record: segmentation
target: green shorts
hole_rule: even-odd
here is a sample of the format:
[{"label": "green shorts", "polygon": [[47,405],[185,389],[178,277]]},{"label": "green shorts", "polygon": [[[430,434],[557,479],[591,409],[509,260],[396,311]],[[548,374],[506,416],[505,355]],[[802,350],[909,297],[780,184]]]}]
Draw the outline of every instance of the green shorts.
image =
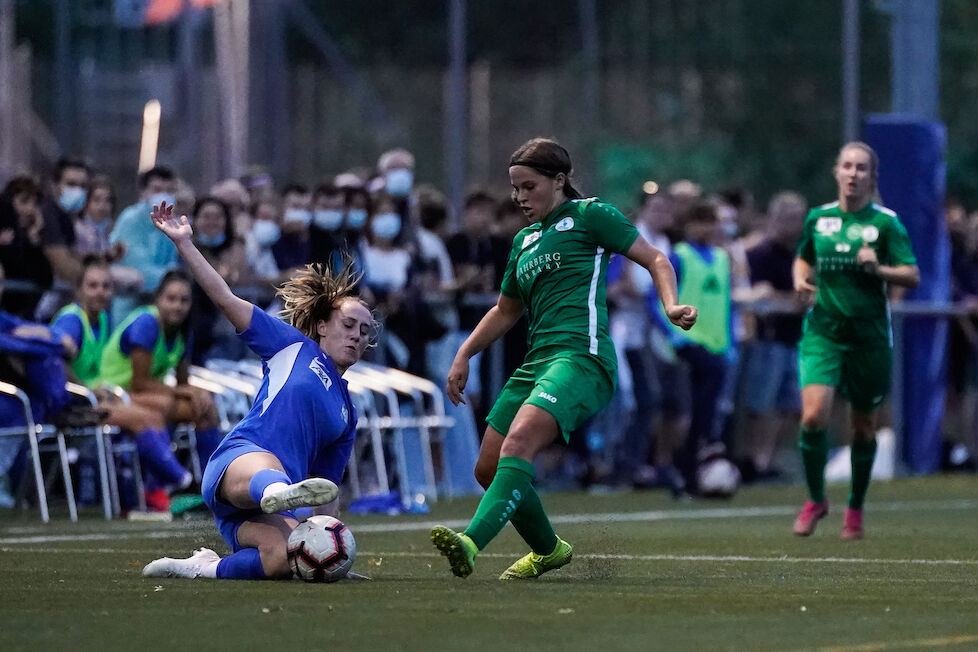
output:
[{"label": "green shorts", "polygon": [[609,376],[609,372],[594,358],[586,353],[552,356],[523,364],[513,374],[502,389],[487,418],[487,423],[501,434],[506,435],[519,409],[524,405],[533,405],[544,409],[554,417],[565,442],[569,440],[570,433],[592,415],[604,408],[610,401],[615,390],[614,383]]},{"label": "green shorts", "polygon": [[868,412],[878,408],[889,394],[892,364],[892,350],[887,346],[855,346],[842,343],[815,330],[807,327],[799,346],[800,387],[817,384],[835,387],[849,400],[853,408],[860,411]]}]

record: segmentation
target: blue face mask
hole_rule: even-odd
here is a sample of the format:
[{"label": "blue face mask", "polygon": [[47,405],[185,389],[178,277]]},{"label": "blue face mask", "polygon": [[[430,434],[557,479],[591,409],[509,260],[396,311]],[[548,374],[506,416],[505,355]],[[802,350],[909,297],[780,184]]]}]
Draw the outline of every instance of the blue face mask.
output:
[{"label": "blue face mask", "polygon": [[168,205],[175,205],[175,198],[172,194],[165,192],[159,192],[152,195],[147,199],[152,206],[160,205],[163,201]]},{"label": "blue face mask", "polygon": [[351,209],[347,212],[346,219],[346,226],[350,228],[357,229],[361,228],[367,220],[368,215],[366,209]]},{"label": "blue face mask", "polygon": [[335,209],[319,209],[314,212],[313,217],[315,225],[321,229],[331,231],[336,229],[343,223],[343,211]]},{"label": "blue face mask", "polygon": [[200,246],[212,248],[222,246],[226,241],[226,233],[221,233],[213,236],[208,236],[201,234],[197,236],[197,242]]},{"label": "blue face mask", "polygon": [[413,172],[405,168],[396,168],[387,172],[385,176],[385,189],[387,193],[393,196],[405,196],[409,194],[413,186]]},{"label": "blue face mask", "polygon": [[296,222],[301,222],[305,226],[309,226],[312,220],[312,212],[308,210],[299,208],[290,208],[285,211],[284,218],[285,221]]},{"label": "blue face mask", "polygon": [[396,213],[383,213],[375,216],[371,223],[371,228],[374,235],[379,238],[390,239],[396,238],[401,229],[401,217]]},{"label": "blue face mask", "polygon": [[85,188],[77,186],[65,186],[62,190],[59,199],[59,205],[65,212],[74,213],[80,210],[84,207],[87,196]]},{"label": "blue face mask", "polygon": [[252,229],[252,233],[257,243],[260,247],[268,247],[272,245],[280,239],[281,233],[279,225],[275,222],[267,220],[256,220]]}]

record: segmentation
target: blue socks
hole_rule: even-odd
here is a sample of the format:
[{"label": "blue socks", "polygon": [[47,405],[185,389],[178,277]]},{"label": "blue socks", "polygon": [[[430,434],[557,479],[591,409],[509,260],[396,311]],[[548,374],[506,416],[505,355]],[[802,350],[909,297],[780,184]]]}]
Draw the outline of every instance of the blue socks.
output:
[{"label": "blue socks", "polygon": [[217,566],[216,575],[217,579],[250,579],[254,580],[266,578],[261,562],[259,550],[255,548],[246,548],[221,559]]},{"label": "blue socks", "polygon": [[204,429],[196,432],[197,448],[202,470],[205,468],[208,461],[223,439],[224,435],[223,431],[218,427]]},{"label": "blue socks", "polygon": [[260,503],[262,497],[265,489],[271,484],[280,482],[287,484],[292,484],[291,480],[284,472],[271,469],[263,469],[255,473],[252,477],[249,483],[249,493],[252,499],[256,504]]},{"label": "blue socks", "polygon": [[164,485],[181,485],[188,472],[177,460],[171,447],[171,441],[169,433],[165,430],[147,429],[136,436],[136,443],[141,463]]}]

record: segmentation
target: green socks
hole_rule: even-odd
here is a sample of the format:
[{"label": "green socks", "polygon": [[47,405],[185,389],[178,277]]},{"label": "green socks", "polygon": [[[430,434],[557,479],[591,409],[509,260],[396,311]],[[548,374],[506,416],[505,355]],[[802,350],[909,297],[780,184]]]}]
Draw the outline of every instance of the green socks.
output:
[{"label": "green socks", "polygon": [[817,503],[822,502],[825,498],[824,488],[825,484],[824,477],[824,470],[827,462],[828,450],[828,441],[826,429],[812,430],[801,428],[799,444],[806,481],[811,500]]},{"label": "green socks", "polygon": [[531,485],[520,506],[511,518],[511,522],[518,533],[529,546],[534,553],[543,556],[551,554],[556,548],[558,540],[549,518],[545,512],[539,496],[534,487]]},{"label": "green socks", "polygon": [[868,441],[854,441],[851,446],[851,465],[852,469],[851,482],[851,489],[847,505],[852,509],[861,509],[870,481],[872,468],[877,448],[876,438]]},{"label": "green socks", "polygon": [[[517,457],[501,457],[498,463],[496,475],[483,497],[469,526],[464,532],[481,550],[503,529],[508,521],[513,520],[521,534],[535,552],[539,547],[549,553],[556,544],[556,537],[544,512],[539,497],[532,485],[534,467],[530,462]],[[516,518],[517,510],[522,512],[525,507],[526,511]]]}]

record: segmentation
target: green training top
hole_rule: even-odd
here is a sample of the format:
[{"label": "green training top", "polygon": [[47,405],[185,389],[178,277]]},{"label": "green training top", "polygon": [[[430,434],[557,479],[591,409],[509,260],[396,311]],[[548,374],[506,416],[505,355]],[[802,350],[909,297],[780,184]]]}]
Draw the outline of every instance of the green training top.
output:
[{"label": "green training top", "polygon": [[889,320],[885,282],[874,274],[865,272],[855,258],[863,243],[875,250],[880,264],[890,266],[917,264],[907,232],[896,213],[878,204],[871,203],[856,213],[843,212],[837,200],[811,210],[806,219],[797,252],[798,256],[813,266],[816,273],[816,303],[809,321],[822,324],[839,333],[847,328],[859,339],[875,334],[888,338]]},{"label": "green training top", "polygon": [[[159,322],[159,314],[156,306],[143,306],[133,311],[119,326],[113,333],[103,352],[101,368],[101,381],[119,386],[126,390],[130,389],[132,378],[132,364],[129,356],[121,350],[121,337],[126,328],[142,315],[149,313]],[[152,353],[150,375],[161,382],[168,372],[176,367],[183,356],[185,349],[184,337],[178,334],[171,349],[168,350],[165,335],[161,325]]]},{"label": "green training top", "polygon": [[708,264],[693,247],[684,241],[673,246],[673,251],[682,262],[682,271],[678,294],[678,303],[696,306],[702,315],[708,315],[709,319],[699,319],[689,331],[684,331],[673,323],[672,328],[683,337],[700,345],[715,354],[725,353],[730,347],[731,284],[729,256],[722,248],[712,247],[712,261]]},{"label": "green training top", "polygon": [[99,332],[96,338],[89,319],[84,310],[76,303],[70,303],[59,311],[52,320],[52,324],[64,315],[69,314],[78,316],[82,325],[82,340],[77,355],[70,366],[75,375],[81,383],[88,387],[98,386],[103,352],[110,336],[107,313],[103,311],[99,313],[98,320]]},{"label": "green training top", "polygon": [[516,235],[501,285],[501,293],[521,301],[528,313],[528,361],[559,353],[578,352],[596,356],[614,379],[617,368],[616,355],[609,335],[606,299],[606,272],[611,253],[626,253],[638,236],[637,228],[614,207],[594,198],[565,202],[539,222],[526,227]]}]

